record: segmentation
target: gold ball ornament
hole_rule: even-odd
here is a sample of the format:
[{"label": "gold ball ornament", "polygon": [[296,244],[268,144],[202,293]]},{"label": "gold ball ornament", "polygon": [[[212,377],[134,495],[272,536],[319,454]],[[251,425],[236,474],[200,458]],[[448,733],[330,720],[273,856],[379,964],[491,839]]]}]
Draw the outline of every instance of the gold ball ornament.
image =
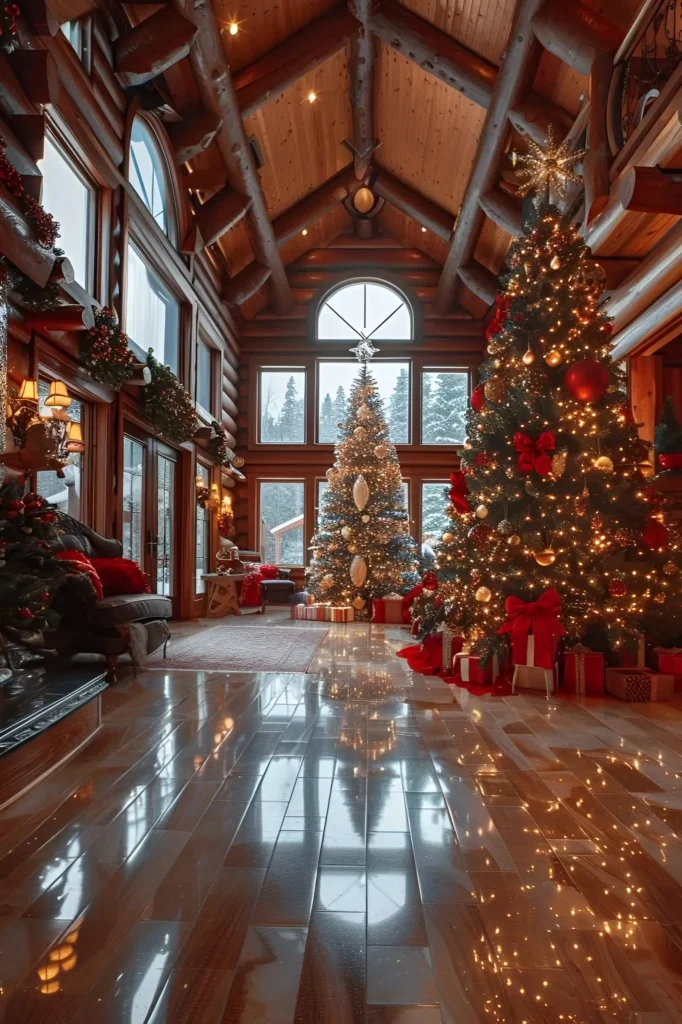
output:
[{"label": "gold ball ornament", "polygon": [[568,452],[564,450],[556,453],[552,458],[551,465],[553,475],[557,479],[562,477],[566,469]]},{"label": "gold ball ornament", "polygon": [[353,598],[351,603],[353,608],[357,610],[360,610],[364,608],[366,603],[365,599],[359,596]]},{"label": "gold ball ornament", "polygon": [[352,554],[356,554],[358,550],[357,546],[353,543],[347,545],[347,551]]},{"label": "gold ball ornament", "polygon": [[366,514],[361,516],[361,521],[365,524],[369,523],[371,518],[369,515]]},{"label": "gold ball ornament", "polygon": [[497,404],[502,404],[506,397],[506,386],[503,380],[499,377],[493,376],[484,385],[484,394],[486,399]]},{"label": "gold ball ornament", "polygon": [[453,541],[454,537],[452,533],[447,531],[442,534],[442,542],[446,543],[450,543]]},{"label": "gold ball ornament", "polygon": [[351,562],[350,569],[350,575],[351,581],[356,587],[360,587],[364,584],[367,574],[368,569],[366,561],[362,555],[355,555]]},{"label": "gold ball ornament", "polygon": [[668,576],[673,575],[678,571],[677,565],[672,561],[667,561],[663,566],[663,573]]},{"label": "gold ball ornament", "polygon": [[480,519],[484,519],[488,517],[489,511],[488,509],[483,503],[476,508],[475,512],[476,516]]},{"label": "gold ball ornament", "polygon": [[585,260],[579,264],[578,269],[570,276],[569,283],[572,288],[580,290],[587,294],[595,297],[601,294],[606,286],[606,274],[601,265],[591,260]]},{"label": "gold ball ornament", "polygon": [[613,461],[607,456],[600,456],[594,460],[593,464],[594,468],[607,474],[613,473],[614,469]]},{"label": "gold ball ornament", "polygon": [[488,603],[491,599],[492,595],[490,589],[485,586],[479,586],[475,592],[475,599],[479,602],[484,603]]},{"label": "gold ball ornament", "polygon": [[531,366],[535,361],[535,354],[529,346],[524,354],[523,353],[522,360],[523,364],[527,366]]},{"label": "gold ball ornament", "polygon": [[516,534],[512,534],[512,535],[508,537],[507,542],[511,547],[515,547],[521,544],[521,540],[520,536]]},{"label": "gold ball ornament", "polygon": [[345,540],[349,540],[352,535],[352,529],[348,526],[344,526],[341,530],[341,535]]},{"label": "gold ball ornament", "polygon": [[380,443],[375,446],[373,450],[374,454],[377,458],[385,458],[389,455],[390,451],[390,446],[384,443]]},{"label": "gold ball ornament", "polygon": [[547,548],[534,553],[535,561],[541,566],[547,567],[553,564],[556,559],[556,554],[551,548]]},{"label": "gold ball ornament", "polygon": [[553,349],[545,354],[544,360],[547,365],[551,367],[556,367],[560,365],[563,359],[563,357],[560,351],[556,349]]},{"label": "gold ball ornament", "polygon": [[354,428],[353,435],[359,439],[365,438],[366,434],[366,430],[361,426]]},{"label": "gold ball ornament", "polygon": [[561,260],[559,256],[555,255],[552,259],[550,263],[550,268],[553,270],[559,270],[561,267]]},{"label": "gold ball ornament", "polygon": [[366,480],[362,474],[359,474],[353,485],[353,500],[358,510],[362,513],[370,497],[369,487]]}]

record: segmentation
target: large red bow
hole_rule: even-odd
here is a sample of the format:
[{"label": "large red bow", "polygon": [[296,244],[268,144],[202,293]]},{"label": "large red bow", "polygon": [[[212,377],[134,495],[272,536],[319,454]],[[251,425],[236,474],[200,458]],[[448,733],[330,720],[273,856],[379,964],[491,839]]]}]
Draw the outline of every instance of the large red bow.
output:
[{"label": "large red bow", "polygon": [[535,442],[530,436],[518,431],[514,436],[514,443],[515,449],[518,454],[518,467],[521,472],[528,473],[534,470],[542,476],[547,476],[551,472],[552,466],[551,459],[546,451],[555,449],[555,435],[553,431],[543,431]]},{"label": "large red bow", "polygon": [[450,475],[450,481],[452,485],[449,491],[449,499],[459,513],[467,513],[471,511],[471,507],[466,496],[467,492],[466,478],[464,474],[461,470],[457,470]]},{"label": "large red bow", "polygon": [[556,639],[567,632],[558,620],[562,601],[559,594],[554,588],[548,588],[536,602],[526,602],[514,596],[508,597],[505,604],[508,620],[497,630],[498,634],[510,633],[512,644],[512,659],[514,664],[527,665],[528,636],[532,633],[534,637],[534,665],[546,669],[553,669]]}]

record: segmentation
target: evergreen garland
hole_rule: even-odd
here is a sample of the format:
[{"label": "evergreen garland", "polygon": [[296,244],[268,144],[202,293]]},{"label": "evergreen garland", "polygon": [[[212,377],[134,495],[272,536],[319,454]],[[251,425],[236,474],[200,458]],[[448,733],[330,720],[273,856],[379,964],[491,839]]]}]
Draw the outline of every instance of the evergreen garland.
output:
[{"label": "evergreen garland", "polygon": [[198,425],[195,411],[191,397],[168,366],[158,363],[151,348],[148,352],[147,363],[151,373],[151,382],[143,387],[144,410],[157,431],[172,443],[183,444],[191,439]]},{"label": "evergreen garland", "polygon": [[40,203],[24,189],[21,175],[10,162],[6,155],[6,141],[0,137],[0,180],[14,197],[18,199],[25,215],[32,225],[35,231],[37,241],[44,249],[53,249],[56,240],[59,235],[59,226],[50,213],[44,210]]},{"label": "evergreen garland", "polygon": [[217,421],[213,420],[211,424],[213,433],[208,442],[207,449],[209,453],[218,465],[229,466],[234,458],[235,454],[228,444],[225,436],[225,432]]},{"label": "evergreen garland", "polygon": [[95,326],[85,333],[82,344],[82,354],[85,364],[94,380],[110,386],[119,391],[134,373],[134,355],[128,347],[128,339],[118,323],[114,311],[107,307],[95,311]]},{"label": "evergreen garland", "polygon": [[3,4],[0,8],[0,49],[7,54],[13,52],[17,47],[17,33],[16,20],[21,14],[20,8],[15,4]]}]

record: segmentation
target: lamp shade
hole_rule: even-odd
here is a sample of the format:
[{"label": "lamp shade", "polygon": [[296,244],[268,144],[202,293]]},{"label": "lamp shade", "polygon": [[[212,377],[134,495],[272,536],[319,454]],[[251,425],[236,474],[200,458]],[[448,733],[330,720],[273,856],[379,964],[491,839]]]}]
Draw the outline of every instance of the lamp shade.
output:
[{"label": "lamp shade", "polygon": [[29,379],[23,381],[21,385],[18,397],[21,400],[25,401],[38,402],[38,381]]},{"label": "lamp shade", "polygon": [[68,452],[79,453],[84,452],[85,446],[80,422],[69,421],[67,428],[66,437],[67,442],[66,446]]},{"label": "lamp shade", "polygon": [[45,400],[44,405],[48,407],[57,407],[68,408],[71,404],[72,400],[69,395],[65,384],[60,381],[54,381],[50,383],[48,396]]}]

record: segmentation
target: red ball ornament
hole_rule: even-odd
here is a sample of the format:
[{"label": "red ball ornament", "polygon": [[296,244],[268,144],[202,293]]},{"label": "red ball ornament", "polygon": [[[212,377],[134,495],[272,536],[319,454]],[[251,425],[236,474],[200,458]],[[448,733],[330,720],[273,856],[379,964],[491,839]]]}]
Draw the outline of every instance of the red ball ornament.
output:
[{"label": "red ball ornament", "polygon": [[665,525],[654,518],[649,518],[646,523],[643,530],[642,537],[643,542],[649,547],[653,549],[665,548],[668,544],[668,531]]},{"label": "red ball ornament", "polygon": [[17,518],[19,514],[18,511],[12,510],[11,510],[7,512],[7,519],[10,520]]},{"label": "red ball ornament", "polygon": [[433,572],[429,571],[422,576],[422,583],[425,589],[432,591],[438,590],[439,583],[437,575]]},{"label": "red ball ornament", "polygon": [[27,620],[32,619],[35,617],[31,610],[27,607],[22,607],[17,610],[17,614],[22,618]]},{"label": "red ball ornament", "polygon": [[468,535],[469,540],[479,549],[484,548],[493,535],[494,531],[487,523],[482,522],[475,525],[469,530]]},{"label": "red ball ornament", "polygon": [[483,409],[485,400],[483,384],[479,384],[474,389],[471,395],[471,399],[470,400],[471,406],[475,412],[479,412]]},{"label": "red ball ornament", "polygon": [[56,517],[55,513],[49,512],[45,512],[42,517],[42,522],[50,524],[55,522],[57,517]]},{"label": "red ball ornament", "polygon": [[575,400],[582,403],[593,403],[598,401],[604,393],[608,385],[608,372],[598,361],[590,359],[585,359],[573,363],[566,372],[564,379],[564,386],[571,397]]},{"label": "red ball ornament", "polygon": [[443,603],[443,600],[441,596],[436,596],[434,599],[434,608],[438,608],[442,607]]},{"label": "red ball ornament", "polygon": [[610,595],[614,597],[624,597],[629,593],[626,585],[622,580],[614,579],[609,584],[608,590]]}]

